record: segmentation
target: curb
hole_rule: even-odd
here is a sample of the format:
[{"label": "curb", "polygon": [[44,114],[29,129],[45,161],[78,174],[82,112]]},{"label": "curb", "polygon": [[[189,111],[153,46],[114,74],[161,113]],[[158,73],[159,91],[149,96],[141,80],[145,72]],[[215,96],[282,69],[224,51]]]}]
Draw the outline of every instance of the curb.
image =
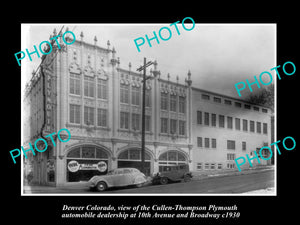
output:
[{"label": "curb", "polygon": [[231,176],[235,176],[251,174],[263,172],[271,170],[274,170],[275,167],[273,166],[271,167],[261,168],[257,168],[245,170],[240,172],[238,171],[228,171],[228,173],[224,173],[206,174],[201,174],[195,175],[195,173],[193,173],[193,177],[192,180],[197,181],[197,180],[201,180],[214,177],[220,177]]}]

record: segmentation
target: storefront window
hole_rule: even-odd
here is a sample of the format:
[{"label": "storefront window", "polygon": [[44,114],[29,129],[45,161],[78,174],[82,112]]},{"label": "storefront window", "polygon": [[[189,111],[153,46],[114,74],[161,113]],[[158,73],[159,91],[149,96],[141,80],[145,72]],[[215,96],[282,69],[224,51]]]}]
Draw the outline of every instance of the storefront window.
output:
[{"label": "storefront window", "polygon": [[173,165],[187,164],[187,160],[185,156],[185,155],[180,152],[176,151],[168,151],[160,155],[159,160],[159,170],[160,172],[164,170],[164,168],[168,166]]},{"label": "storefront window", "polygon": [[67,181],[70,182],[88,181],[92,177],[95,175],[102,175],[107,173],[108,169],[108,154],[102,149],[92,146],[83,146],[74,149],[69,152],[67,156],[67,163],[66,167],[67,171]]},{"label": "storefront window", "polygon": [[[118,168],[125,168],[127,167],[139,169],[141,172],[142,167],[141,160],[141,149],[137,148],[138,149],[132,149],[126,150],[118,155]],[[150,156],[146,151],[145,153],[145,157],[144,172],[146,175],[150,175]]]}]

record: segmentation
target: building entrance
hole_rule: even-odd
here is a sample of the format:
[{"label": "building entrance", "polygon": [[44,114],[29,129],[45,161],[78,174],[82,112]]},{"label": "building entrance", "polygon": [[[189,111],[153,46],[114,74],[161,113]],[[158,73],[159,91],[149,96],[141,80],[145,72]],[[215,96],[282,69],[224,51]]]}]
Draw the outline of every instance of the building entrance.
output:
[{"label": "building entrance", "polygon": [[[141,171],[142,166],[141,161],[141,149],[137,148],[133,149],[126,150],[119,155],[118,158],[118,168],[121,168],[130,167],[138,169]],[[149,176],[151,171],[151,160],[150,156],[146,151],[145,154],[145,162],[144,169],[145,175]]]}]

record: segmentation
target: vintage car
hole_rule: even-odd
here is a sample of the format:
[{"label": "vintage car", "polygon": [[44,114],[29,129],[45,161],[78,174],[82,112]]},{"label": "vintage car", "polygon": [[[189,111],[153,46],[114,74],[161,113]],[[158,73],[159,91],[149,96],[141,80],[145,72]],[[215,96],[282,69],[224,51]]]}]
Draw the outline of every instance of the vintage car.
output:
[{"label": "vintage car", "polygon": [[166,184],[170,181],[181,181],[188,182],[190,181],[192,177],[192,173],[189,170],[189,165],[187,164],[181,164],[183,165],[178,165],[166,166],[162,167],[162,171],[155,174],[154,175],[152,179],[152,183],[154,184],[158,184],[158,183],[162,184]]},{"label": "vintage car", "polygon": [[137,187],[141,187],[147,180],[145,175],[137,169],[135,168],[119,168],[110,171],[105,175],[93,176],[88,182],[90,189],[95,189],[100,192],[106,190],[107,188],[114,187],[118,187],[125,186],[134,185]]}]

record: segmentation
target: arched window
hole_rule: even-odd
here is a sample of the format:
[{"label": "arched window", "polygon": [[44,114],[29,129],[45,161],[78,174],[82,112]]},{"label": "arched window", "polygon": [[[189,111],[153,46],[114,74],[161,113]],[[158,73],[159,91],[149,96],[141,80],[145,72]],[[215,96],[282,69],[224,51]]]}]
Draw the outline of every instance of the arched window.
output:
[{"label": "arched window", "polygon": [[178,151],[172,150],[164,153],[159,156],[159,165],[174,165],[185,164],[187,163],[187,159],[184,154]]},{"label": "arched window", "polygon": [[159,156],[159,170],[160,172],[164,170],[164,166],[165,167],[173,165],[176,165],[187,164],[187,159],[184,154],[180,152],[175,150],[171,150],[164,153]]},{"label": "arched window", "polygon": [[[128,150],[127,150],[119,154],[121,155],[118,156],[118,160],[127,160],[134,161],[132,160],[141,161],[141,149],[130,149]],[[150,161],[150,156],[146,151],[145,154],[145,161]]]},{"label": "arched window", "polygon": [[98,147],[94,146],[86,146],[82,146],[72,149],[67,155],[67,163],[66,167],[67,171],[67,182],[85,181],[89,180],[92,176],[106,174],[108,169],[108,164],[109,154],[104,150]]},{"label": "arched window", "polygon": [[[141,171],[142,171],[141,154],[141,149],[137,148],[132,148],[134,149],[129,149],[124,151],[119,154],[118,159],[118,168],[124,168],[128,167],[131,168],[135,168]],[[145,159],[144,168],[144,172],[146,175],[150,175],[151,158],[150,156],[146,151],[145,154]]]}]

